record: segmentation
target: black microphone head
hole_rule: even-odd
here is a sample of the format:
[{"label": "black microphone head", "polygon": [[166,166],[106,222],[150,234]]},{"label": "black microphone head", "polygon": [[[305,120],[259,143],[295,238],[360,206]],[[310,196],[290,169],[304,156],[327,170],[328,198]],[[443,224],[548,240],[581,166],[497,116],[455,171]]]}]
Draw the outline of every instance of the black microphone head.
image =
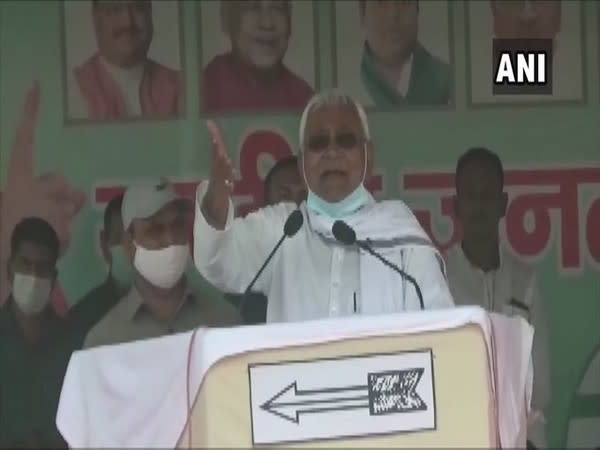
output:
[{"label": "black microphone head", "polygon": [[356,234],[354,230],[347,224],[344,221],[338,220],[334,222],[332,228],[332,232],[335,238],[340,242],[346,245],[353,245],[356,241]]},{"label": "black microphone head", "polygon": [[284,225],[284,234],[288,237],[292,237],[298,232],[302,225],[304,220],[301,210],[296,209],[289,215]]}]

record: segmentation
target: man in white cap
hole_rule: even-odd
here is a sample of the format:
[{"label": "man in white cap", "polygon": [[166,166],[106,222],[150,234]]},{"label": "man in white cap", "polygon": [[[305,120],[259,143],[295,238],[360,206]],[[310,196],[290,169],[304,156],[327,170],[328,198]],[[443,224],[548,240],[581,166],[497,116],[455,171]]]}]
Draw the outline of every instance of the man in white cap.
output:
[{"label": "man in white cap", "polygon": [[[371,173],[374,150],[364,109],[352,97],[336,91],[319,93],[308,103],[301,117],[299,167],[308,190],[307,200],[299,206],[305,220],[302,227],[293,237],[286,240],[258,280],[254,288],[268,296],[267,322],[299,321],[356,314],[383,314],[411,310],[453,307],[453,301],[447,285],[443,260],[409,208],[401,201],[376,202],[364,185]],[[243,292],[282,235],[286,219],[297,206],[292,203],[282,203],[264,208],[243,218],[233,219],[233,206],[230,198],[233,181],[233,167],[219,130],[213,122],[208,123],[213,142],[213,158],[210,182],[198,186],[194,233],[194,261],[201,274],[218,288],[227,292]],[[338,242],[332,227],[339,219],[352,227],[360,240],[370,239],[374,248],[415,280],[422,293],[422,300],[414,285],[371,255],[352,245],[344,245]]]},{"label": "man in white cap", "polygon": [[205,298],[191,291],[186,280],[185,271],[189,261],[189,240],[185,222],[190,209],[189,201],[177,196],[172,185],[166,179],[148,180],[149,181],[128,188],[123,198],[122,213],[124,230],[123,245],[135,271],[133,288],[88,334],[85,343],[86,348],[154,337],[185,331],[201,326],[231,326],[239,323],[239,316],[233,307],[223,300]]}]

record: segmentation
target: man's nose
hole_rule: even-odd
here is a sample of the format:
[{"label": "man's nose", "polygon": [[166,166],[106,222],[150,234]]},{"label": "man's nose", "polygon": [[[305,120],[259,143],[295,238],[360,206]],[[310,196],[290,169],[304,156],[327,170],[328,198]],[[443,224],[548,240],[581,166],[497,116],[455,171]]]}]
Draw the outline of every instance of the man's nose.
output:
[{"label": "man's nose", "polygon": [[337,144],[335,136],[331,136],[330,141],[325,152],[325,156],[332,158],[337,158],[342,151],[342,150]]},{"label": "man's nose", "polygon": [[38,263],[34,263],[29,267],[29,271],[30,275],[37,277],[44,277],[48,275],[48,270],[46,266],[46,265]]},{"label": "man's nose", "polygon": [[328,159],[337,159],[339,155],[339,152],[337,146],[333,143],[328,146],[324,156]]},{"label": "man's nose", "polygon": [[119,15],[119,22],[122,27],[131,27],[135,25],[135,19],[134,6],[130,5],[124,5]]},{"label": "man's nose", "polygon": [[161,240],[161,243],[163,247],[167,247],[175,245],[178,243],[178,237],[179,237],[174,230],[165,230]]},{"label": "man's nose", "polygon": [[385,9],[384,10],[386,17],[391,18],[397,19],[402,16],[406,9],[413,5],[408,4],[412,2],[392,0],[394,1],[384,1],[382,5]]}]

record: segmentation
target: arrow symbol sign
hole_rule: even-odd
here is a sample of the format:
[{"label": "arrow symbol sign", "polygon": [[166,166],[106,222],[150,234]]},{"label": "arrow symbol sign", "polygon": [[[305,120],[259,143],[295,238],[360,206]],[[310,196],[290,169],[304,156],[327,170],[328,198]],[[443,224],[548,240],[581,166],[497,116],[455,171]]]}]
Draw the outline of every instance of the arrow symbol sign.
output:
[{"label": "arrow symbol sign", "polygon": [[299,390],[296,381],[294,381],[267,401],[261,405],[262,409],[291,422],[298,423],[301,415],[306,414],[322,413],[352,409],[369,408],[368,395],[368,386],[351,386],[339,388],[329,388],[313,390]]},{"label": "arrow symbol sign", "polygon": [[316,439],[335,439],[429,430],[436,429],[436,411],[433,362],[433,355],[431,348],[382,354],[376,353],[329,358],[249,364],[248,368],[250,391],[250,403],[252,434],[252,441],[254,446],[304,442]]},{"label": "arrow symbol sign", "polygon": [[301,415],[331,413],[356,409],[368,409],[371,416],[395,413],[403,413],[426,410],[427,406],[421,397],[417,394],[416,389],[424,371],[421,367],[412,369],[389,371],[367,374],[367,384],[360,385],[309,390],[298,389],[297,380],[291,383],[260,406],[263,410],[273,414],[285,420],[299,424]]}]

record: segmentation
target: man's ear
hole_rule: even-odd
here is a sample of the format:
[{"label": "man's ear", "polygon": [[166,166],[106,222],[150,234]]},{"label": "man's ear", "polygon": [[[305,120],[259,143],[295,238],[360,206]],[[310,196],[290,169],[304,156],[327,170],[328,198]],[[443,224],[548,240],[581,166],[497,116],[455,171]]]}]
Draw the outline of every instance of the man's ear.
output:
[{"label": "man's ear", "polygon": [[52,279],[51,284],[51,285],[53,289],[55,285],[57,280],[58,280],[58,276],[59,272],[57,268],[55,267],[53,271]]},{"label": "man's ear", "polygon": [[7,272],[7,276],[8,276],[7,280],[11,285],[14,277],[14,268],[12,258],[8,260],[7,265],[7,269],[6,267]]},{"label": "man's ear", "polygon": [[507,211],[508,201],[508,194],[505,192],[502,193],[501,213],[501,217],[505,217],[506,211]]},{"label": "man's ear", "polygon": [[453,213],[456,218],[459,218],[460,217],[459,210],[458,198],[456,192],[452,197],[452,199]]},{"label": "man's ear", "polygon": [[304,167],[304,162],[303,157],[304,159],[303,153],[302,151],[298,151],[297,158],[298,172],[300,176],[300,178],[304,186],[308,189],[308,188],[305,176]]},{"label": "man's ear", "polygon": [[133,224],[132,224],[129,230],[124,231],[122,238],[122,245],[129,260],[132,265],[133,265],[136,250],[132,233],[134,232],[132,230]]}]

